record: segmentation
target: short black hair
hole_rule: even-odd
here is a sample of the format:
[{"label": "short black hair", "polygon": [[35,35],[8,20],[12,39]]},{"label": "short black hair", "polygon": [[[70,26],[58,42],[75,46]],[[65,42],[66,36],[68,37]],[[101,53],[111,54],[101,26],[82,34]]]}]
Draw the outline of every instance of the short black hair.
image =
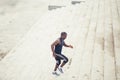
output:
[{"label": "short black hair", "polygon": [[65,32],[61,32],[61,37],[63,35],[67,35],[67,33]]}]

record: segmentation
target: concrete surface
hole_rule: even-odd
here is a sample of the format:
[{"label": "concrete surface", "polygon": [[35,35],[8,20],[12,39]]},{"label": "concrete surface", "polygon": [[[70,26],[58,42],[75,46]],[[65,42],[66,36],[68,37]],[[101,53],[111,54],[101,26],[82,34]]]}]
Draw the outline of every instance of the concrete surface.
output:
[{"label": "concrete surface", "polygon": [[[78,4],[74,5],[69,5],[63,8],[50,11],[49,11],[36,22],[25,36],[21,40],[17,46],[0,62],[0,80],[120,80],[120,26],[119,5],[120,0],[85,0],[85,2],[83,3]],[[59,75],[61,76],[56,76],[52,75],[52,72],[54,67],[55,61],[53,57],[52,58],[52,53],[50,47],[51,43],[57,38],[58,38],[61,31],[65,31],[68,33],[68,37],[66,41],[66,42],[74,45],[74,49],[70,49],[64,48],[63,53],[69,58],[69,62],[64,68],[64,74]]]}]

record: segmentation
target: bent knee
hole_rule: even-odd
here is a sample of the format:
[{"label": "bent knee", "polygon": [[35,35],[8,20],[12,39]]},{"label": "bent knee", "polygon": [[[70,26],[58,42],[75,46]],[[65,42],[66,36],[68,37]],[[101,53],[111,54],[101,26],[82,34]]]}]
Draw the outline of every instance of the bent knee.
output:
[{"label": "bent knee", "polygon": [[68,58],[65,58],[64,61],[64,63],[67,63],[68,62]]}]

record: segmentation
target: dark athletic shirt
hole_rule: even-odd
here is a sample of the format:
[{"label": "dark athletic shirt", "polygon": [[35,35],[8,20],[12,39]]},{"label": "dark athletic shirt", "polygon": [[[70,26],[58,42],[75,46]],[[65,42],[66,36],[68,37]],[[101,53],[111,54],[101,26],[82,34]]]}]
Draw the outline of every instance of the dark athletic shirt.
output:
[{"label": "dark athletic shirt", "polygon": [[60,43],[61,44],[57,44],[55,47],[55,53],[57,54],[61,54],[63,45],[64,45],[64,40],[60,38],[59,37]]}]

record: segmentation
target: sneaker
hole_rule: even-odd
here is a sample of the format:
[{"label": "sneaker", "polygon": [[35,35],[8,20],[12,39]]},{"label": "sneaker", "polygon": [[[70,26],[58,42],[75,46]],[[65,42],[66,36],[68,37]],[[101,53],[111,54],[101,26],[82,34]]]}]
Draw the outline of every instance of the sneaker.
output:
[{"label": "sneaker", "polygon": [[59,76],[59,74],[55,71],[51,73],[54,75]]},{"label": "sneaker", "polygon": [[63,73],[63,71],[61,67],[57,69],[62,73]]}]

